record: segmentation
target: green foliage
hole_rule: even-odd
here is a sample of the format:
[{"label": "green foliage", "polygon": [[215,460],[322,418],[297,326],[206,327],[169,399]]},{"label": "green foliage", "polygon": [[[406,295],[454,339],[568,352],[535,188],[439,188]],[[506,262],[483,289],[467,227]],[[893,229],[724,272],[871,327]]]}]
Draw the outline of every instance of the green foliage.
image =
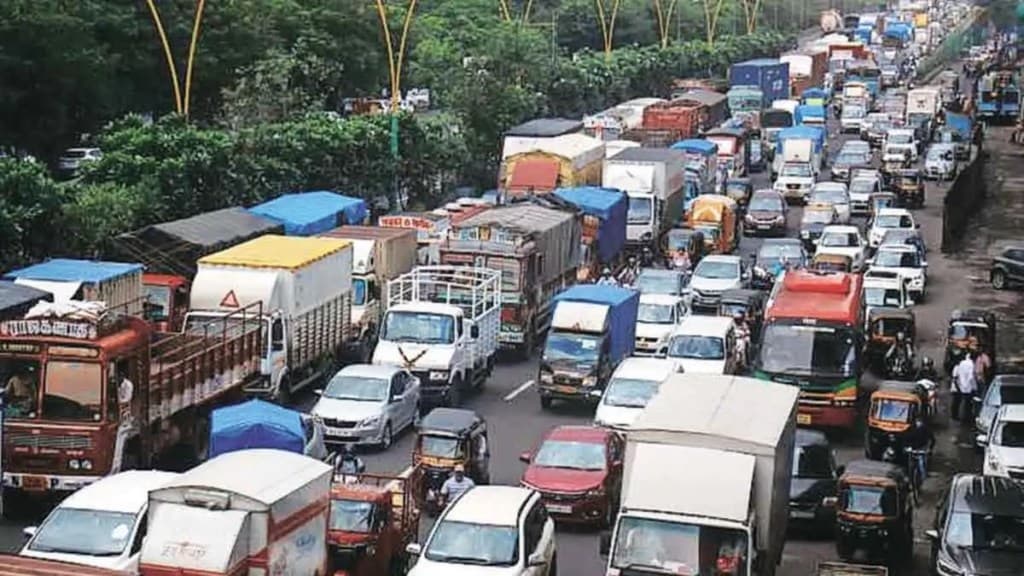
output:
[{"label": "green foliage", "polygon": [[0,264],[4,269],[45,256],[59,240],[67,235],[60,225],[60,212],[64,195],[61,189],[49,176],[44,166],[34,161],[0,158],[0,248]]}]

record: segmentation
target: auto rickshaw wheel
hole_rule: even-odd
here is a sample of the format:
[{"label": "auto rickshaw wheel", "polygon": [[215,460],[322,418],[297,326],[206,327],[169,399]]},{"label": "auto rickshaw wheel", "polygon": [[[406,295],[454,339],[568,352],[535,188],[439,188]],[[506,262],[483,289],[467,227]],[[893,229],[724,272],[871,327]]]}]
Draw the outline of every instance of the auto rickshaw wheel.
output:
[{"label": "auto rickshaw wheel", "polygon": [[993,287],[998,290],[1004,290],[1007,284],[1006,281],[1006,274],[1001,270],[994,270],[991,275],[991,283]]}]

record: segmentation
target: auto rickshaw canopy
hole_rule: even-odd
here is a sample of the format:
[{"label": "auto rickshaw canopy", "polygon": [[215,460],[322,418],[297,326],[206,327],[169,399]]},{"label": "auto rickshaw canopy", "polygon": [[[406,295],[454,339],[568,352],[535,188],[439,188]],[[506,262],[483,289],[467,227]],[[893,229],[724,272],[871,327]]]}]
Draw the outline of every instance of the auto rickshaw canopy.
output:
[{"label": "auto rickshaw canopy", "polygon": [[724,195],[710,194],[706,194],[697,197],[693,202],[690,213],[690,220],[693,222],[704,222],[721,223],[725,220],[726,216],[734,214],[738,204],[732,199]]},{"label": "auto rickshaw canopy", "polygon": [[911,340],[915,339],[916,317],[912,310],[888,307],[872,307],[868,314],[869,333],[871,338],[878,336],[895,339],[897,332],[902,331]]},{"label": "auto rickshaw canopy", "polygon": [[906,474],[900,466],[890,463],[864,459],[848,462],[839,480],[839,488],[841,492],[844,487],[852,485],[895,488],[899,490],[905,490],[909,488],[909,480]]},{"label": "auto rickshaw canopy", "polygon": [[814,270],[833,272],[843,272],[848,273],[852,271],[853,260],[851,256],[838,254],[816,254],[811,261],[810,268]]},{"label": "auto rickshaw canopy", "polygon": [[952,314],[949,321],[948,334],[948,340],[950,345],[957,348],[968,348],[971,344],[971,339],[976,340],[977,344],[985,348],[991,355],[994,351],[996,324],[996,315],[991,311],[976,309],[956,309]]},{"label": "auto rickshaw canopy", "polygon": [[478,427],[484,424],[484,419],[474,411],[459,409],[439,407],[434,409],[423,418],[418,429],[419,434],[448,435],[462,438],[467,435]]},{"label": "auto rickshaw canopy", "polygon": [[877,390],[872,393],[868,415],[868,427],[891,433],[903,433],[910,429],[917,417],[922,415],[927,406],[927,400],[926,393],[923,388],[912,382],[908,382],[888,380],[882,382]]}]

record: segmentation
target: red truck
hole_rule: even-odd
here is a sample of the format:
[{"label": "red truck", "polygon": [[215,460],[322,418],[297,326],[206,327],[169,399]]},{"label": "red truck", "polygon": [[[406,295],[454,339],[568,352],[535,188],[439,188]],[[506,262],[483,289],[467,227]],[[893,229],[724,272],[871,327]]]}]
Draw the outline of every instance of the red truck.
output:
[{"label": "red truck", "polygon": [[644,109],[641,127],[628,132],[623,136],[627,139],[639,142],[646,147],[667,148],[676,142],[693,137],[700,131],[701,105],[689,100],[672,100],[672,101],[654,104]]},{"label": "red truck", "polygon": [[824,48],[809,48],[801,51],[786,54],[780,57],[780,61],[789,63],[790,93],[793,99],[799,100],[804,91],[812,87],[823,88],[825,76],[828,71],[828,51]]},{"label": "red truck", "polygon": [[410,478],[365,474],[352,477],[339,477],[331,490],[331,506],[327,539],[330,550],[332,576],[386,576],[405,573],[408,561],[406,546],[417,539],[420,514],[413,501]]}]

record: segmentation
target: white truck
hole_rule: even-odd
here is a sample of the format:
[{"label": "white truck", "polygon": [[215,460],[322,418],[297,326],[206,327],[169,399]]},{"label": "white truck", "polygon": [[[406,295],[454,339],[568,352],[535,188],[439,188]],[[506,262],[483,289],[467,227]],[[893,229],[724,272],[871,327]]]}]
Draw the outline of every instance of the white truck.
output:
[{"label": "white truck", "polygon": [[404,367],[420,379],[422,404],[458,406],[462,395],[471,389],[481,387],[493,370],[501,319],[501,271],[469,266],[422,266],[389,282],[387,300],[389,304],[372,358],[374,364],[395,365]]},{"label": "white truck", "polygon": [[632,567],[638,573],[713,573],[723,562],[739,566],[738,574],[771,576],[782,559],[789,513],[789,497],[799,388],[735,376],[672,374],[628,430],[620,510],[613,534],[601,534],[601,552],[608,554],[608,574],[624,573]]},{"label": "white truck", "polygon": [[907,94],[906,107],[906,126],[914,129],[919,140],[926,142],[931,138],[936,116],[942,109],[942,103],[941,90],[937,87],[929,87],[910,89]]},{"label": "white truck", "polygon": [[659,148],[627,148],[604,163],[602,182],[604,187],[622,190],[629,198],[627,221],[627,245],[634,247],[649,246],[657,252],[657,244],[663,232],[673,227],[682,218],[684,202],[683,190],[685,179],[686,155],[683,151]]},{"label": "white truck", "polygon": [[280,450],[253,449],[227,453],[212,459],[181,475],[166,486],[149,492],[148,529],[142,544],[139,576],[163,576],[167,574],[194,574],[236,576],[263,576],[269,574],[284,576],[326,575],[328,558],[327,537],[330,489],[334,467],[309,457]]},{"label": "white truck", "polygon": [[777,157],[778,167],[777,176],[772,188],[787,198],[792,198],[801,201],[805,201],[815,184],[819,163],[815,153],[815,142],[811,139],[796,138],[783,140],[782,145],[782,154]]},{"label": "white truck", "polygon": [[186,315],[183,331],[187,333],[199,331],[244,307],[259,303],[266,336],[260,370],[262,376],[245,390],[248,394],[271,398],[285,404],[291,394],[323,377],[333,375],[351,333],[352,243],[342,239],[267,235],[201,258],[191,291],[189,311]]}]

